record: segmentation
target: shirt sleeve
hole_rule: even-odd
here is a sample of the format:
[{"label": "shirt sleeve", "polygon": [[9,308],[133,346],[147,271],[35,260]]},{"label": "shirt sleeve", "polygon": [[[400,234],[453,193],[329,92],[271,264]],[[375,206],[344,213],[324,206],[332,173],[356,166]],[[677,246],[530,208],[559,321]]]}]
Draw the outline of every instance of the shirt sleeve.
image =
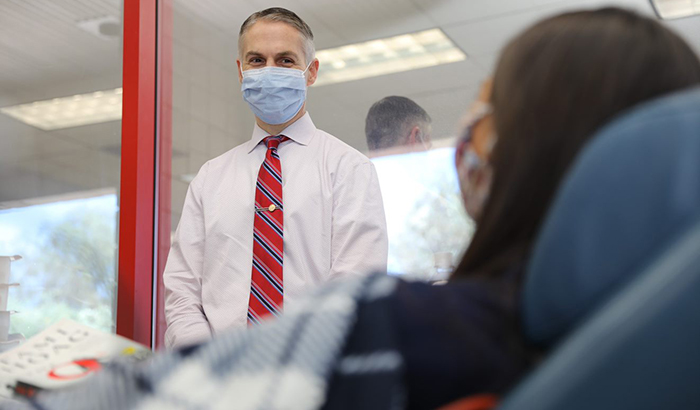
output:
[{"label": "shirt sleeve", "polygon": [[387,272],[388,242],[385,216],[382,197],[376,171],[370,160],[359,164],[338,182],[334,191],[333,212],[333,220],[331,240],[332,260],[331,264],[330,279],[343,275],[353,274],[360,275],[376,272]]},{"label": "shirt sleeve", "polygon": [[165,314],[167,325],[165,336],[165,343],[168,348],[186,346],[211,338],[211,329],[203,310],[202,299],[202,279],[205,238],[204,220],[201,195],[202,186],[206,175],[206,164],[190,184],[185,200],[181,217],[171,248],[163,275],[163,280],[165,291]]}]

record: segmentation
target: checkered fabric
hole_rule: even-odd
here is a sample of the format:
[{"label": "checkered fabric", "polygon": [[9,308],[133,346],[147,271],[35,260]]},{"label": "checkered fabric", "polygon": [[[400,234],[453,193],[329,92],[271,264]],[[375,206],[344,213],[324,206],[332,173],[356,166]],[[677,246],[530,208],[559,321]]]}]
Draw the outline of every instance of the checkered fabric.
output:
[{"label": "checkered fabric", "polygon": [[[397,279],[384,275],[373,275],[368,277],[332,282],[308,298],[288,308],[283,316],[255,327],[222,335],[207,343],[177,351],[158,354],[150,361],[140,365],[113,363],[84,383],[70,389],[38,395],[33,401],[0,403],[1,410],[117,410],[128,409],[151,410],[159,409],[188,410],[226,409],[247,410],[297,410],[314,409],[337,410],[361,408],[365,410],[402,408],[401,376],[402,358],[396,349],[387,315],[375,315],[373,305],[384,303],[396,288]],[[358,327],[358,315],[374,318],[374,322]],[[386,311],[386,305],[375,311]]]}]

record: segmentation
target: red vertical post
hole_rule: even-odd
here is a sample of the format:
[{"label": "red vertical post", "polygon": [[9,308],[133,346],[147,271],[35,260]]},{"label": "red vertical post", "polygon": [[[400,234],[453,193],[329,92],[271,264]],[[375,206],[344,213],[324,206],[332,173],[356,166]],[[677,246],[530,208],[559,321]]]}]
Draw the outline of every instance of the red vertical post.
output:
[{"label": "red vertical post", "polygon": [[151,346],[153,308],[154,226],[155,181],[156,158],[155,151],[156,102],[157,22],[157,0],[125,0],[123,15],[123,94],[119,245],[118,293],[117,302],[117,333],[146,345]]}]

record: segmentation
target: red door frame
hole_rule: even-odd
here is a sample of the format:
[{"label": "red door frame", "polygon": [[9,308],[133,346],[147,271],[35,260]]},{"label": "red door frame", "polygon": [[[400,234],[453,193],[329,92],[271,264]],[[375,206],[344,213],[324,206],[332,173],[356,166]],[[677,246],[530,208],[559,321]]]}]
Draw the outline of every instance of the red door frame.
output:
[{"label": "red door frame", "polygon": [[[162,309],[153,308],[162,305],[162,271],[169,246],[170,218],[171,77],[171,41],[163,41],[164,47],[158,47],[159,38],[170,38],[172,22],[170,0],[125,0],[123,10],[123,89],[122,144],[119,233],[119,257],[117,311],[117,333],[151,347],[160,342],[154,331],[156,321],[162,321]],[[159,71],[159,65],[168,69]]]},{"label": "red door frame", "polygon": [[123,91],[122,144],[120,204],[119,265],[117,307],[117,333],[151,347],[162,347],[164,326],[162,274],[170,244],[171,165],[172,89],[172,0],[125,0],[123,15]]},{"label": "red door frame", "polygon": [[123,94],[119,237],[119,255],[117,313],[117,333],[148,346],[151,345],[154,236],[155,164],[156,74],[156,36],[157,0],[125,0],[123,8]]}]

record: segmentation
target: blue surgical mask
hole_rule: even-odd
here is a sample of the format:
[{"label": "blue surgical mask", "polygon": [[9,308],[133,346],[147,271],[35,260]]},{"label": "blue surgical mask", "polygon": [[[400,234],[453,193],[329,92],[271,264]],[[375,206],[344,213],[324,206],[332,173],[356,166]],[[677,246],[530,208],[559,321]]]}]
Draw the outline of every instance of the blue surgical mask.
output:
[{"label": "blue surgical mask", "polygon": [[305,74],[311,64],[310,62],[308,67],[303,71],[296,69],[277,67],[267,67],[259,69],[250,69],[242,72],[243,79],[241,88],[244,100],[248,103],[252,111],[258,118],[266,123],[273,125],[283,124],[290,120],[301,110],[306,98],[306,79]]}]

